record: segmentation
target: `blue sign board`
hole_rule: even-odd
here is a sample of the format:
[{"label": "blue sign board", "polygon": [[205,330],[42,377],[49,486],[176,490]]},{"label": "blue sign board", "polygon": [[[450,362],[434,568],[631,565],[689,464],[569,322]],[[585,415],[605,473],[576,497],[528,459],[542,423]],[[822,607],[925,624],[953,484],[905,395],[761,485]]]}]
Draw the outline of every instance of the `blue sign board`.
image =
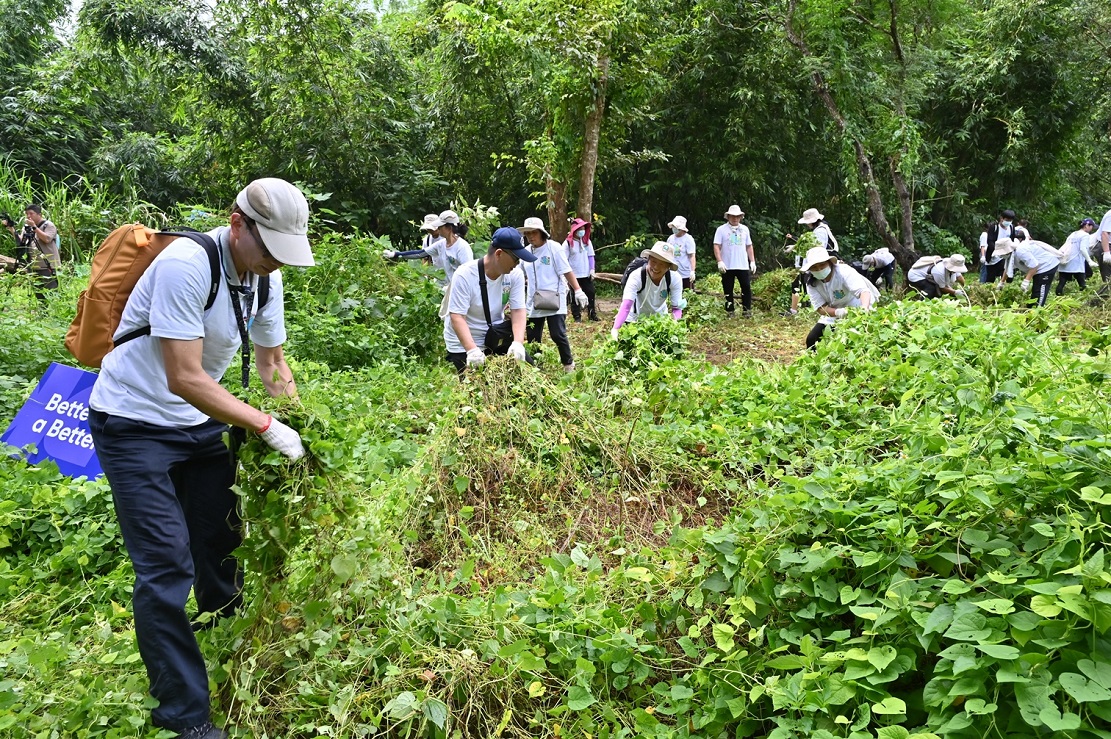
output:
[{"label": "blue sign board", "polygon": [[35,452],[25,454],[27,461],[34,464],[46,459],[54,460],[63,474],[73,477],[85,476],[91,479],[102,474],[88,426],[89,400],[97,374],[65,365],[52,363],[40,380],[34,391],[0,439],[5,444],[21,449],[34,444]]}]

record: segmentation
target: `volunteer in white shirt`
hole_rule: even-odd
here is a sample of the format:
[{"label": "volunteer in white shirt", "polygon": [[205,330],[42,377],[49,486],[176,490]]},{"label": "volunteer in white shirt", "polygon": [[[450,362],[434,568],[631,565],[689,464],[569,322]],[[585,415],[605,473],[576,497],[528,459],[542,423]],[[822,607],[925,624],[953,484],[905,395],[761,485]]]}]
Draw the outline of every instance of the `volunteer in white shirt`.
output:
[{"label": "volunteer in white shirt", "polygon": [[889,292],[894,289],[894,275],[896,267],[896,261],[894,256],[887,247],[881,247],[863,258],[863,265],[868,271],[864,276],[871,282],[879,286],[881,279]]},{"label": "volunteer in white shirt", "polygon": [[[525,279],[521,269],[517,268],[521,261],[532,262],[536,259],[524,245],[516,229],[504,227],[494,232],[487,254],[460,266],[455,272],[448,292],[443,334],[447,351],[447,358],[462,375],[466,367],[483,364],[487,355],[509,355],[521,361],[528,360],[524,347],[526,314]],[[505,319],[506,309],[510,314],[510,320]],[[485,300],[481,286],[485,282]]]},{"label": "volunteer in white shirt", "polygon": [[[809,227],[818,245],[834,256],[838,255],[839,247],[836,239],[821,213],[815,208],[807,208],[797,223]],[[799,306],[805,275],[801,268],[803,257],[798,251],[797,245],[791,245],[786,251],[795,253],[795,269],[799,271],[791,287],[792,292],[790,309],[781,315],[793,316],[798,313]],[[796,237],[789,233],[785,236],[788,241],[794,241]]]},{"label": "volunteer in white shirt", "polygon": [[1021,286],[1023,291],[1030,290],[1031,303],[1040,306],[1045,305],[1054,276],[1058,269],[1060,260],[1057,255],[1040,246],[1040,242],[1027,240],[1019,243],[1015,247],[1013,258],[1015,272],[1025,274]]},{"label": "volunteer in white shirt", "polygon": [[676,252],[678,263],[678,272],[683,281],[683,288],[693,290],[696,277],[696,246],[693,237],[689,234],[686,217],[677,216],[667,225],[673,233],[667,239],[666,243],[672,246]]},{"label": "volunteer in white shirt", "polygon": [[1095,233],[1098,238],[1099,246],[1097,255],[1094,255],[1098,262],[1102,281],[1105,283],[1111,281],[1111,210],[1108,210],[1104,215]]},{"label": "volunteer in white shirt", "polygon": [[925,257],[916,262],[908,274],[908,282],[926,298],[935,298],[945,295],[966,298],[964,274],[968,271],[964,255],[954,254],[947,258],[933,257]]},{"label": "volunteer in white shirt", "polygon": [[[596,295],[594,282],[595,266],[595,254],[591,238],[591,224],[577,217],[571,224],[565,244],[569,264],[581,288],[588,298],[587,310],[590,321],[600,321],[596,309]],[[576,301],[571,301],[570,307],[576,322],[581,321],[582,309]]]},{"label": "volunteer in white shirt", "polygon": [[[187,737],[226,739],[226,733],[209,722],[209,678],[185,605],[192,588],[200,611],[229,616],[241,602],[242,571],[232,554],[241,542],[241,525],[234,491],[235,458],[223,441],[230,425],[260,434],[265,442],[292,460],[305,454],[298,432],[237,398],[220,385],[220,379],[241,352],[241,337],[248,331],[261,381],[271,396],[296,395],[296,386],[281,347],[286,338],[280,266],[312,266],[314,261],[307,237],[308,204],[301,192],[287,181],[268,178],[254,181],[238,194],[228,225],[208,233],[217,245],[223,271],[211,309],[204,311],[213,284],[208,252],[194,240],[183,238],[172,242],[143,273],[127,302],[115,337],[120,343],[105,356],[91,396],[89,422],[98,457],[110,485],[121,532],[136,575],[132,596],[136,638],[158,706],[152,711],[153,724]],[[261,276],[270,275],[270,296],[261,310],[251,295]]]},{"label": "volunteer in white shirt", "polygon": [[[535,259],[526,270],[528,324],[525,337],[529,343],[539,344],[542,338],[544,325],[548,326],[549,333],[559,352],[561,363],[566,371],[574,370],[574,361],[566,330],[567,294],[564,288],[564,280],[574,292],[574,299],[581,308],[588,307],[589,301],[569,265],[563,247],[551,240],[541,218],[532,217],[526,219],[523,226],[517,229],[524,237]],[[537,305],[543,301],[548,301],[548,305]]]},{"label": "volunteer in white shirt", "polygon": [[421,248],[407,251],[383,250],[382,256],[390,260],[402,259],[407,260],[430,258],[434,267],[445,271],[445,277],[440,281],[444,286],[450,281],[450,274],[448,274],[448,265],[444,262],[445,239],[438,234],[444,224],[436,214],[426,214],[419,229],[424,233]]},{"label": "volunteer in white shirt", "polygon": [[622,301],[610,336],[616,340],[624,323],[636,321],[639,316],[664,315],[670,309],[673,319],[680,320],[686,303],[683,297],[683,282],[678,272],[678,260],[674,246],[663,242],[656,242],[651,250],[646,250],[641,254],[647,258],[647,264],[630,273],[623,292]]},{"label": "volunteer in white shirt", "polygon": [[989,223],[980,238],[980,281],[985,284],[1005,279],[1006,261],[1001,255],[995,254],[995,246],[1001,241],[1013,241],[1020,237],[1025,238],[1018,230],[1014,223],[1015,219],[1014,210],[1006,209],[1001,212],[997,223]]},{"label": "volunteer in white shirt", "polygon": [[716,229],[713,246],[718,269],[722,276],[722,281],[725,298],[725,309],[730,316],[735,312],[734,287],[739,280],[741,286],[744,317],[751,317],[752,301],[751,279],[756,267],[753,245],[748,227],[740,223],[745,214],[737,205],[731,205],[725,214],[727,222]]},{"label": "volunteer in white shirt", "polygon": [[837,320],[845,316],[850,308],[860,308],[866,311],[872,310],[874,302],[880,297],[878,289],[850,266],[840,262],[837,256],[820,247],[813,247],[807,251],[801,268],[806,275],[806,289],[812,304],[821,317],[806,338],[807,349],[814,349],[828,327],[832,329]]},{"label": "volunteer in white shirt", "polygon": [[1092,218],[1085,218],[1080,221],[1078,230],[1074,232],[1066,239],[1063,249],[1069,256],[1068,261],[1060,266],[1056,291],[1056,296],[1062,296],[1067,282],[1071,279],[1075,279],[1081,290],[1086,289],[1086,281],[1091,269],[1089,262],[1091,258],[1089,254],[1090,237],[1097,226]]}]

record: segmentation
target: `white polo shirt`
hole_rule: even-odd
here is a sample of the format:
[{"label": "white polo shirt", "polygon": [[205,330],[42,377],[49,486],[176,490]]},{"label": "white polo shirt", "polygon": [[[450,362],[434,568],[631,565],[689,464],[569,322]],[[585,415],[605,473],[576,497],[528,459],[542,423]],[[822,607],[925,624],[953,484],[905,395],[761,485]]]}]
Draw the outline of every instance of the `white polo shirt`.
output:
[{"label": "white polo shirt", "polygon": [[624,289],[622,300],[632,300],[634,304],[626,321],[635,321],[638,315],[642,316],[659,314],[666,315],[670,309],[682,307],[682,280],[677,270],[669,270],[658,284],[653,283],[644,266],[633,271],[629,276]]},{"label": "white polo shirt", "polygon": [[585,243],[572,237],[565,245],[568,263],[576,278],[585,278],[590,276],[591,271],[589,258],[594,255],[594,249],[590,241]]},{"label": "white polo shirt", "polygon": [[960,284],[958,280],[959,275],[946,269],[944,260],[934,265],[930,270],[928,279],[932,282],[939,288],[960,289]]},{"label": "white polo shirt", "polygon": [[673,234],[667,238],[667,243],[676,249],[678,265],[678,271],[681,278],[688,279],[692,276],[691,257],[696,255],[696,248],[694,239],[688,232],[681,235]]},{"label": "white polo shirt", "polygon": [[[879,292],[876,287],[849,265],[839,262],[833,268],[833,274],[828,283],[807,277],[805,283],[808,294],[815,311],[826,305],[835,308],[862,307],[861,296],[866,292],[871,293],[874,300],[879,298]],[[822,316],[821,322],[831,324],[833,317]]]},{"label": "white polo shirt", "polygon": [[1016,273],[1021,273],[1025,279],[1025,273],[1031,269],[1035,269],[1037,274],[1043,274],[1056,269],[1059,265],[1059,258],[1048,251],[1027,240],[1019,243],[1014,252],[1014,269]]},{"label": "white polo shirt", "polygon": [[[567,293],[564,287],[566,281],[564,275],[571,270],[563,246],[549,239],[546,243],[539,247],[528,246],[537,258],[534,262],[521,264],[527,280],[527,292],[526,305],[529,318],[538,318],[567,313]],[[536,310],[533,305],[536,290],[556,290],[559,295],[559,307],[555,310]]]},{"label": "white polo shirt", "polygon": [[[241,341],[228,284],[240,285],[228,248],[228,226],[209,232],[221,248],[223,275],[211,310],[203,311],[211,288],[211,270],[207,253],[198,243],[186,238],[177,239],[159,254],[140,278],[126,304],[115,337],[149,325],[152,333],[126,342],[106,355],[91,395],[90,407],[102,412],[165,427],[192,427],[206,422],[209,417],[180,397],[170,392],[159,339],[203,340],[202,369],[218,383],[239,354]],[[270,295],[262,310],[257,310],[257,290],[249,318],[251,342],[263,347],[281,346],[286,340],[281,272],[270,274]],[[250,279],[257,285],[257,276]]]},{"label": "white polo shirt", "polygon": [[463,264],[474,259],[473,253],[470,244],[461,237],[457,237],[455,242],[451,246],[447,245],[446,240],[442,238],[433,243],[432,248],[436,249],[437,256],[433,257],[434,264],[438,258],[445,271],[446,280],[450,283],[456,270]]},{"label": "white polo shirt", "polygon": [[1089,255],[1090,234],[1081,229],[1074,232],[1066,239],[1065,246],[1071,246],[1072,250],[1072,255],[1068,262],[1060,266],[1060,271],[1064,273],[1085,273],[1085,265]]},{"label": "white polo shirt", "polygon": [[729,223],[725,223],[716,230],[713,244],[720,245],[721,259],[727,270],[750,270],[747,249],[752,243],[749,228],[743,224],[733,227]]},{"label": "white polo shirt", "polygon": [[[462,265],[456,270],[452,280],[448,300],[448,314],[445,318],[443,335],[448,354],[466,352],[451,323],[451,314],[459,314],[463,316],[477,347],[482,348],[489,327],[486,321],[480,289],[478,270],[479,260],[473,260]],[[525,305],[524,277],[519,266],[509,273],[493,279],[487,277],[487,292],[492,324],[497,324],[506,320],[505,311],[507,307],[511,310],[523,309]]]}]

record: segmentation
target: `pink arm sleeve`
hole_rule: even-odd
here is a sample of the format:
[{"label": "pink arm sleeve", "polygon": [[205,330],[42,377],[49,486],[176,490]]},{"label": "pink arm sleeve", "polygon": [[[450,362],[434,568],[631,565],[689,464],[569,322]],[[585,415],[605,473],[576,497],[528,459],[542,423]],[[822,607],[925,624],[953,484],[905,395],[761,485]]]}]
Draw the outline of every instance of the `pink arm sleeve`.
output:
[{"label": "pink arm sleeve", "polygon": [[615,321],[614,328],[620,328],[626,320],[631,310],[633,304],[633,300],[624,300],[621,305]]},{"label": "pink arm sleeve", "polygon": [[590,271],[594,273],[596,265],[595,260],[595,256],[591,255],[588,257],[589,263]]},{"label": "pink arm sleeve", "polygon": [[678,320],[682,319],[682,309],[678,308],[672,308],[672,315],[673,319]]}]

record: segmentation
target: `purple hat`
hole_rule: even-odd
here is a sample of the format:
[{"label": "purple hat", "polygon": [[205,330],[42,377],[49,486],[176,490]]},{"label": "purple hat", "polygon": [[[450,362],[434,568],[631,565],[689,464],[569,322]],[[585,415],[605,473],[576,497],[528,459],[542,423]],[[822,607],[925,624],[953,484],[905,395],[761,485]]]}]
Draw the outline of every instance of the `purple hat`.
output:
[{"label": "purple hat", "polygon": [[1080,227],[1089,226],[1095,227],[1097,225],[1092,218],[1084,218],[1080,223]]}]

